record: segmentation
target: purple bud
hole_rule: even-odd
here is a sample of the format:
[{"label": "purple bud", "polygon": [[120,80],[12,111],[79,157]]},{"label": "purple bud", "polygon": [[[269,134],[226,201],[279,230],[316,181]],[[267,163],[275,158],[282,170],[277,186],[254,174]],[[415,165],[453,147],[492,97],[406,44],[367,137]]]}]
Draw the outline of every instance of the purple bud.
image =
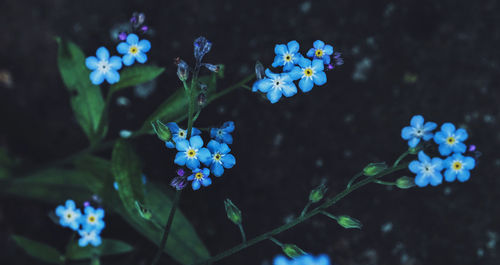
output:
[{"label": "purple bud", "polygon": [[86,207],[90,206],[90,203],[87,201],[86,200],[83,204],[85,208]]},{"label": "purple bud", "polygon": [[333,70],[334,69],[334,65],[332,64],[328,64],[327,67],[328,70]]},{"label": "purple bud", "polygon": [[148,30],[149,29],[147,25],[145,25],[141,27],[141,31],[144,33],[146,33]]},{"label": "purple bud", "polygon": [[137,23],[137,17],[134,15],[133,15],[130,20],[130,23],[135,24]]},{"label": "purple bud", "polygon": [[186,187],[187,183],[187,181],[185,177],[175,177],[171,182],[171,184],[169,184],[177,190],[181,190]]},{"label": "purple bud", "polygon": [[265,70],[263,65],[258,60],[255,65],[255,69],[257,80],[260,80],[264,78],[265,76]]},{"label": "purple bud", "polygon": [[204,66],[210,71],[217,73],[220,69],[221,68],[217,65],[210,64],[204,63],[203,66]]},{"label": "purple bud", "polygon": [[474,145],[470,145],[468,149],[469,152],[474,152],[476,150],[476,146]]},{"label": "purple bud", "polygon": [[127,37],[127,33],[125,32],[120,32],[118,37],[120,37],[118,38],[122,41],[125,41]]},{"label": "purple bud", "polygon": [[198,37],[194,42],[194,56],[198,63],[200,63],[201,62],[203,57],[210,51],[212,45],[213,44],[204,37]]},{"label": "purple bud", "polygon": [[178,176],[182,177],[183,175],[184,177],[185,171],[181,168],[179,168],[176,172]]},{"label": "purple bud", "polygon": [[341,53],[335,52],[333,56],[334,64],[338,66],[343,65],[344,63],[342,56],[341,58]]},{"label": "purple bud", "polygon": [[177,74],[180,80],[184,82],[185,81],[188,79],[189,73],[189,68],[188,64],[184,61],[183,60],[179,60],[177,66]]},{"label": "purple bud", "polygon": [[144,13],[139,13],[137,16],[138,24],[141,25],[145,22],[145,19],[146,17]]}]

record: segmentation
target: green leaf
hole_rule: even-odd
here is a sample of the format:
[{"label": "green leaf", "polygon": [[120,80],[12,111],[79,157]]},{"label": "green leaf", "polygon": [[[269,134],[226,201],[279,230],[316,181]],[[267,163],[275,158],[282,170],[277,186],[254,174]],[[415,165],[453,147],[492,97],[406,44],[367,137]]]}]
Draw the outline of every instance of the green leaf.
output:
[{"label": "green leaf", "polygon": [[129,214],[138,215],[135,205],[135,201],[144,202],[144,195],[143,186],[141,178],[141,169],[140,160],[130,145],[126,140],[118,140],[115,144],[112,154],[112,161],[111,166],[112,172],[118,185],[118,194]]},{"label": "green leaf", "polygon": [[[99,139],[103,136],[98,134],[98,129],[105,107],[104,100],[99,86],[93,85],[90,81],[89,76],[90,72],[85,65],[85,55],[79,47],[73,43],[60,38],[56,38],[59,45],[58,54],[58,63],[59,69],[62,79],[70,94],[71,100],[71,105],[76,118],[86,135],[92,143]],[[101,130],[102,133],[106,130]]]},{"label": "green leaf", "polygon": [[150,81],[154,79],[158,76],[165,71],[165,68],[155,66],[143,65],[137,65],[132,67],[128,67],[122,70],[120,74],[120,80],[118,83],[114,84],[110,87],[110,94],[120,90],[124,88],[133,86]]},{"label": "green leaf", "polygon": [[17,235],[12,235],[13,240],[30,255],[33,257],[48,263],[57,264],[62,264],[63,258],[62,254],[58,250],[51,246]]},{"label": "green leaf", "polygon": [[102,239],[102,244],[97,247],[90,246],[84,247],[80,247],[76,241],[72,242],[68,247],[66,254],[66,257],[71,260],[76,260],[89,259],[96,255],[101,257],[104,256],[120,254],[129,252],[133,250],[132,246],[124,242],[119,240],[109,239]]}]

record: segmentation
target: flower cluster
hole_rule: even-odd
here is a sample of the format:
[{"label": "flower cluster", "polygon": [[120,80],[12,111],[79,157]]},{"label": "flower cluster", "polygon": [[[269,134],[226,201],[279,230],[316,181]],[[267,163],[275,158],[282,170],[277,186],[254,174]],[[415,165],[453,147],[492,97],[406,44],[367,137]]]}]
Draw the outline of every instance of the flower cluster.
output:
[{"label": "flower cluster", "polygon": [[294,259],[289,259],[282,255],[280,255],[274,258],[273,265],[330,265],[330,259],[327,255],[323,254],[316,257],[313,256],[309,254],[308,254],[300,256]]},{"label": "flower cluster", "polygon": [[122,57],[116,56],[109,57],[111,56],[107,48],[103,47],[98,48],[95,56],[87,57],[85,63],[88,69],[92,71],[89,76],[92,84],[97,85],[101,84],[105,80],[110,84],[116,83],[120,80],[120,76],[118,72],[122,67],[122,63],[126,66],[131,66],[136,61],[140,63],[145,63],[147,59],[146,53],[150,50],[151,46],[150,42],[144,39],[140,40],[136,34],[132,33],[127,35],[124,42],[119,43],[117,47],[118,53],[122,54]]},{"label": "flower cluster", "polygon": [[433,139],[435,143],[439,145],[439,153],[446,158],[435,157],[431,158],[423,151],[418,152],[418,160],[412,161],[409,165],[409,170],[416,174],[415,184],[420,187],[424,187],[428,185],[436,186],[442,183],[443,178],[442,171],[443,169],[445,181],[452,182],[457,179],[461,182],[467,181],[470,177],[470,172],[475,166],[475,158],[462,155],[466,150],[466,145],[462,142],[468,139],[468,135],[465,129],[456,129],[452,123],[444,123],[439,131],[433,134],[433,130],[437,128],[437,124],[433,122],[428,122],[424,123],[424,118],[420,115],[416,115],[411,120],[409,126],[403,128],[401,134],[403,139],[408,140],[408,144],[411,148],[415,148],[421,140],[428,141]]},{"label": "flower cluster", "polygon": [[100,208],[96,209],[91,206],[87,203],[85,203],[83,215],[80,209],[76,208],[75,202],[72,200],[67,200],[64,205],[60,205],[56,208],[55,212],[59,219],[60,226],[67,227],[79,233],[80,237],[78,243],[80,247],[84,247],[90,244],[96,247],[100,245],[102,241],[100,235],[100,234],[105,227],[105,223],[103,219],[105,214],[104,210]]},{"label": "flower cluster", "polygon": [[[298,83],[299,88],[305,93],[310,91],[314,85],[320,86],[325,84],[327,80],[325,69],[326,64],[328,69],[333,69],[335,65],[339,65],[344,64],[339,53],[334,53],[332,45],[326,45],[323,41],[319,40],[315,41],[312,48],[306,54],[310,59],[306,58],[299,53],[299,43],[294,40],[285,45],[283,44],[277,44],[275,47],[275,57],[272,67],[283,67],[283,73],[274,73],[269,69],[265,69],[265,78],[261,73],[257,73],[257,77],[262,77],[253,84],[252,92],[260,91],[267,94],[267,97],[271,103],[277,103],[282,96],[291,97],[297,93],[297,87],[294,81],[300,80]],[[334,55],[334,62],[332,65],[330,55]]]},{"label": "flower cluster", "polygon": [[219,177],[223,175],[225,169],[232,168],[236,162],[235,157],[230,152],[231,150],[227,144],[232,144],[233,139],[230,133],[234,131],[234,122],[228,121],[223,124],[221,128],[212,128],[210,133],[212,138],[205,147],[200,130],[193,128],[191,133],[191,137],[187,139],[188,131],[181,128],[175,123],[167,123],[166,125],[170,130],[172,134],[172,140],[166,143],[166,148],[175,148],[178,152],[175,157],[174,163],[180,166],[185,166],[193,173],[186,178],[183,168],[177,171],[178,177],[174,178],[171,185],[177,189],[183,189],[186,185],[186,180],[191,182],[192,190],[197,190],[202,186],[209,186],[213,182],[210,178],[210,174]]}]

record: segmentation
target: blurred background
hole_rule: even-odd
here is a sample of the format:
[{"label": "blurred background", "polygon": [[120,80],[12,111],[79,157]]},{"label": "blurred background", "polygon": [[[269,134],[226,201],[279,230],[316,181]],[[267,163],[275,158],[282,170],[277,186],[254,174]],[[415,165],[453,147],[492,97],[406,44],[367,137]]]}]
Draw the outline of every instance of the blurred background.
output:
[{"label": "blurred background", "polygon": [[[317,38],[331,45],[344,56],[345,65],[327,73],[328,82],[306,94],[301,93],[273,104],[244,89],[238,90],[206,107],[197,122],[197,127],[218,126],[229,119],[235,122],[234,143],[231,147],[238,164],[210,187],[196,192],[189,190],[183,194],[180,209],[191,221],[211,253],[216,254],[240,242],[239,230],[225,217],[223,200],[228,197],[243,211],[243,224],[250,238],[272,229],[297,216],[305,205],[311,189],[325,180],[331,195],[341,191],[351,177],[370,162],[393,161],[408,147],[399,134],[416,113],[439,124],[449,121],[468,130],[468,144],[474,144],[482,154],[468,183],[445,183],[439,186],[401,190],[373,184],[351,194],[329,210],[335,214],[346,214],[361,220],[363,230],[345,230],[324,216],[318,216],[278,236],[282,242],[294,243],[312,254],[326,253],[338,265],[417,264],[500,264],[500,247],[496,244],[500,235],[499,122],[500,3],[494,0],[476,1],[259,1],[121,1],[7,0],[0,3],[0,23],[3,27],[0,43],[0,144],[27,166],[41,165],[65,157],[86,147],[89,143],[73,116],[69,100],[57,68],[55,35],[67,38],[79,45],[89,57],[100,46],[114,47],[113,32],[135,12],[145,12],[152,46],[148,63],[166,67],[166,71],[153,83],[120,92],[113,100],[109,139],[116,138],[121,130],[137,130],[148,115],[180,86],[173,60],[178,56],[192,64],[193,40],[199,36],[206,36],[214,45],[204,61],[225,64],[227,73],[217,89],[223,89],[253,72],[256,59],[269,67],[274,59],[274,44],[297,40],[304,55]],[[51,222],[47,215],[56,206],[2,195],[0,203],[0,264],[33,264],[37,262],[11,241],[10,234],[19,234],[63,248],[70,233]],[[177,170],[172,164],[174,154],[152,135],[134,139],[134,146],[144,162],[144,173],[151,181],[169,183]],[[135,252],[105,260],[105,264],[147,264],[156,251],[154,245],[133,230],[119,216],[107,215],[104,236],[124,240],[136,248]],[[216,264],[269,264],[281,250],[271,242],[262,242]],[[176,264],[165,254],[161,260],[166,264]],[[105,151],[99,154],[107,159],[111,152]],[[407,171],[388,179],[412,174]]]}]

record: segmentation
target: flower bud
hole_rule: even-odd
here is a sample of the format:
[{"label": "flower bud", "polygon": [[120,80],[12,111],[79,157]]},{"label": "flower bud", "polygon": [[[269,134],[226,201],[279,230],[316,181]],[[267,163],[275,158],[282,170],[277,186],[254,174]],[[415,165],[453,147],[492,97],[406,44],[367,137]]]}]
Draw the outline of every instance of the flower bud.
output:
[{"label": "flower bud", "polygon": [[185,81],[188,79],[189,73],[189,68],[188,64],[184,61],[180,59],[177,62],[176,60],[177,66],[177,74],[179,79],[184,82]]},{"label": "flower bud", "polygon": [[205,63],[202,65],[207,68],[210,71],[216,73],[218,73],[220,69],[219,65],[216,65]]},{"label": "flower bud", "polygon": [[387,168],[387,166],[385,162],[381,162],[383,163],[371,163],[366,166],[363,170],[363,174],[366,176],[374,176],[378,174]]},{"label": "flower bud", "polygon": [[343,215],[338,217],[337,216],[337,220],[338,224],[347,229],[352,228],[354,228],[361,229],[362,225],[360,221],[351,217]]},{"label": "flower bud", "polygon": [[396,181],[396,186],[401,189],[407,189],[416,186],[414,179],[406,176],[405,176],[398,178]]},{"label": "flower bud", "polygon": [[181,190],[185,188],[187,184],[187,179],[185,177],[181,176],[177,177],[176,177],[171,181],[170,185],[176,189],[177,190]]},{"label": "flower bud", "polygon": [[327,189],[325,185],[323,183],[316,188],[311,191],[309,197],[309,201],[313,203],[317,203],[318,202],[323,198],[325,193]]},{"label": "flower bud", "polygon": [[147,220],[151,220],[152,216],[152,214],[150,210],[144,207],[137,201],[135,201],[135,206],[139,213],[141,217]]},{"label": "flower bud", "polygon": [[168,127],[159,120],[157,120],[151,123],[154,131],[159,139],[165,142],[170,141],[172,135]]},{"label": "flower bud", "polygon": [[198,37],[194,42],[194,56],[198,63],[200,63],[201,62],[203,57],[210,51],[212,45],[213,44],[204,37]]},{"label": "flower bud", "polygon": [[306,254],[306,252],[305,252],[297,246],[293,244],[284,244],[282,247],[283,252],[289,257],[293,259],[302,256]]},{"label": "flower bud", "polygon": [[232,221],[233,223],[237,225],[241,224],[242,220],[241,211],[234,205],[230,199],[226,199],[224,202],[227,215],[228,219]]},{"label": "flower bud", "polygon": [[408,150],[409,154],[414,154],[412,155],[418,154],[419,151],[423,149],[422,148],[420,145],[415,146],[417,147],[410,147]]},{"label": "flower bud", "polygon": [[207,101],[207,98],[206,93],[201,93],[198,95],[197,102],[198,106],[202,108],[206,105]]},{"label": "flower bud", "polygon": [[264,67],[260,61],[257,61],[255,65],[255,69],[256,75],[257,80],[260,80],[264,78],[265,76],[265,71]]}]

